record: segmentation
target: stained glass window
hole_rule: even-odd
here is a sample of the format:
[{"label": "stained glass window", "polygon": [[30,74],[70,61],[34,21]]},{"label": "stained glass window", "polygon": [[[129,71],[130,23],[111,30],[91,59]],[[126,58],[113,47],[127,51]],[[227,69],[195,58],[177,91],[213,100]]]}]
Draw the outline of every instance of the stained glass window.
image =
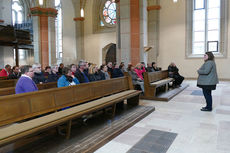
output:
[{"label": "stained glass window", "polygon": [[116,5],[115,0],[108,0],[107,2],[106,0],[103,10],[103,17],[105,22],[109,24],[114,25],[116,24]]}]

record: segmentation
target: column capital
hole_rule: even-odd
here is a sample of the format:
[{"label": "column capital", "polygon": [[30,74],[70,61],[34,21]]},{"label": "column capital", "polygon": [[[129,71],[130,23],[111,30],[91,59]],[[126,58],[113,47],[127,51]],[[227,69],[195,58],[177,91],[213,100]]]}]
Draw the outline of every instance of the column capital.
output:
[{"label": "column capital", "polygon": [[161,8],[161,6],[159,5],[151,5],[153,6],[148,6],[147,9],[147,11],[158,10],[162,9]]},{"label": "column capital", "polygon": [[31,11],[31,15],[34,16],[41,16],[56,17],[57,16],[58,10],[57,10],[53,8],[47,8],[35,7],[30,9]]},{"label": "column capital", "polygon": [[86,19],[83,17],[78,17],[76,18],[72,19],[75,21],[84,21]]}]

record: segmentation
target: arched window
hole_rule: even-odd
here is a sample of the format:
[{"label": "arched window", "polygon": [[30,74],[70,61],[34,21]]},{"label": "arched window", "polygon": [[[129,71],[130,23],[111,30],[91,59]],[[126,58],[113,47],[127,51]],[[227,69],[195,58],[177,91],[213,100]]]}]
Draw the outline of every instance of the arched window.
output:
[{"label": "arched window", "polygon": [[14,26],[16,23],[18,24],[22,23],[24,19],[23,18],[23,9],[22,5],[19,0],[13,0],[12,3],[12,21]]},{"label": "arched window", "polygon": [[56,56],[58,60],[58,62],[61,62],[62,58],[62,11],[61,4],[60,0],[55,0],[55,6],[58,11],[57,17],[55,21],[56,33]]},{"label": "arched window", "polygon": [[104,4],[104,6],[102,12],[101,22],[101,26],[110,25],[115,25],[117,21],[116,20],[116,5],[115,0],[107,0]]}]

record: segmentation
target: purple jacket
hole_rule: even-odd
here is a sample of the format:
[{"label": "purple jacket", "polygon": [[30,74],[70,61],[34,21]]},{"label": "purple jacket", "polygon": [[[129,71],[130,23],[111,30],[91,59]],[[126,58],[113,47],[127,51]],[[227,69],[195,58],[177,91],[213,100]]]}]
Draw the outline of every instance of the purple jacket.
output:
[{"label": "purple jacket", "polygon": [[36,85],[33,80],[27,77],[23,76],[21,76],[17,82],[15,90],[16,95],[17,94],[29,92],[38,91],[38,89]]}]

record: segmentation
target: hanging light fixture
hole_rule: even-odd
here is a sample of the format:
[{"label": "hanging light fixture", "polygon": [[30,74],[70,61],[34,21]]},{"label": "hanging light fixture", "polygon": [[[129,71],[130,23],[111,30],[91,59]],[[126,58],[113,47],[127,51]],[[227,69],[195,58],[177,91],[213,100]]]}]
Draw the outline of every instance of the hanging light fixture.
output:
[{"label": "hanging light fixture", "polygon": [[39,5],[43,5],[43,0],[39,0]]},{"label": "hanging light fixture", "polygon": [[175,3],[179,0],[173,0],[174,4]]},{"label": "hanging light fixture", "polygon": [[84,17],[84,9],[82,7],[80,11],[80,16],[83,17]]}]

